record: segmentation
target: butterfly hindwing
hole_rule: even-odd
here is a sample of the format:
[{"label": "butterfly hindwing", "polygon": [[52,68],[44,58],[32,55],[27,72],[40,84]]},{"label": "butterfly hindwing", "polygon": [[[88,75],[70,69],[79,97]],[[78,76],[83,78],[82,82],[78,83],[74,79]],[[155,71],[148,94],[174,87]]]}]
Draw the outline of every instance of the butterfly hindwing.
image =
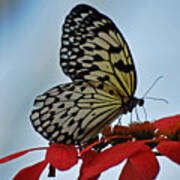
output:
[{"label": "butterfly hindwing", "polygon": [[[113,120],[119,113],[122,102],[119,98],[104,91],[98,88],[99,84],[97,82],[90,84],[86,82],[78,81],[79,82],[69,83],[64,85],[60,85],[53,88],[36,98],[35,103],[36,109],[32,112],[31,116],[31,120],[34,127],[37,131],[52,142],[56,142],[70,144],[82,142],[86,142],[94,136],[96,136],[100,129]],[[108,90],[111,91],[111,89]]]},{"label": "butterfly hindwing", "polygon": [[78,80],[95,81],[100,81],[105,79],[106,83],[115,88],[119,91],[122,96],[126,96],[130,97],[133,96],[136,86],[136,74],[135,69],[130,51],[127,44],[122,35],[119,31],[115,25],[110,19],[93,8],[89,6],[85,5],[79,5],[74,8],[66,18],[63,28],[62,42],[62,46],[60,52],[60,62],[64,72],[74,81]]}]

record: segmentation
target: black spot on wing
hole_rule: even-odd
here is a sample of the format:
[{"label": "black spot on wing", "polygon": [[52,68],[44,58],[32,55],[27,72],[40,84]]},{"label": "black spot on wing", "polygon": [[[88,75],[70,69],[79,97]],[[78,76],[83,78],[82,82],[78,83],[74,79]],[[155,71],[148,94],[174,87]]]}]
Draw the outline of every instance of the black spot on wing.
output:
[{"label": "black spot on wing", "polygon": [[108,92],[112,95],[115,93],[113,92],[115,91],[111,90]]},{"label": "black spot on wing", "polygon": [[73,119],[68,123],[68,127],[70,127],[75,123],[74,119]]},{"label": "black spot on wing", "polygon": [[127,73],[133,70],[134,70],[134,66],[132,65],[125,65],[121,59],[120,61],[119,61],[113,65],[120,71],[127,72]]},{"label": "black spot on wing", "polygon": [[110,46],[109,51],[109,52],[114,53],[121,53],[119,52],[123,49],[122,46],[118,45],[120,46],[118,48],[113,46]]}]

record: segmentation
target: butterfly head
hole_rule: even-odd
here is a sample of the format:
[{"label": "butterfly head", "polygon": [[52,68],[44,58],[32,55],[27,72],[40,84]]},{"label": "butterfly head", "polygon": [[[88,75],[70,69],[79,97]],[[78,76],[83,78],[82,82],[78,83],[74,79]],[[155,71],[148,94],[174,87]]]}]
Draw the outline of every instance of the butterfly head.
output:
[{"label": "butterfly head", "polygon": [[144,99],[140,98],[133,97],[129,102],[128,104],[127,102],[127,108],[126,106],[127,110],[126,108],[126,114],[128,112],[132,112],[132,111],[138,104],[140,107],[144,105]]},{"label": "butterfly head", "polygon": [[144,99],[140,98],[132,97],[133,98],[129,99],[129,101],[125,104],[123,108],[124,112],[123,113],[125,114],[129,112],[131,113],[136,106],[139,105],[140,107],[144,105]]},{"label": "butterfly head", "polygon": [[140,107],[144,105],[144,99],[136,98],[135,101],[136,105],[139,105]]}]

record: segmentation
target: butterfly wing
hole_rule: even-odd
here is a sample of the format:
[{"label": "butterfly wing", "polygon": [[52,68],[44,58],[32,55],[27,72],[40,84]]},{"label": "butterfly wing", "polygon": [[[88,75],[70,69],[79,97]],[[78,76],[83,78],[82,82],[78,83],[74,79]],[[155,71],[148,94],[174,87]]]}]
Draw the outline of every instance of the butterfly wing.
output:
[{"label": "butterfly wing", "polygon": [[[57,86],[51,89],[40,96],[36,98],[35,103],[36,109],[32,113],[30,118],[33,125],[37,132],[52,142],[56,142],[68,144],[76,144],[86,142],[93,138],[97,136],[97,134],[105,125],[110,123],[115,118],[123,111],[122,106],[122,100],[111,94],[103,90],[98,88],[99,84],[100,83],[94,82],[91,84],[87,82],[79,81],[75,82]],[[107,90],[112,91],[107,87],[103,87]],[[115,90],[114,93],[118,93]]]},{"label": "butterfly wing", "polygon": [[60,52],[60,63],[65,74],[69,76],[73,81],[79,80],[92,81],[104,81],[107,85],[111,86],[119,91],[120,96],[132,97],[136,88],[136,74],[135,69],[130,51],[126,42],[122,35],[119,31],[115,25],[110,19],[93,8],[87,5],[79,5],[74,8],[66,18],[63,28],[62,42],[62,46]]}]

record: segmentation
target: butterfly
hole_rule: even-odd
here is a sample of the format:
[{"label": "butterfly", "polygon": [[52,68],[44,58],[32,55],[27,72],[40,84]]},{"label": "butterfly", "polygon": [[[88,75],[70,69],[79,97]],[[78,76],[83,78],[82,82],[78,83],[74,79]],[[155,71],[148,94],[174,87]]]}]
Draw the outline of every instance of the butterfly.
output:
[{"label": "butterfly", "polygon": [[127,43],[121,33],[110,19],[89,5],[80,4],[73,8],[67,17],[63,26],[62,43],[60,51],[60,65],[65,73],[72,81],[72,82],[55,86],[35,99],[34,105],[37,108],[32,111],[30,118],[35,130],[51,142],[55,142],[67,144],[76,144],[85,143],[95,138],[102,129],[123,114],[131,112],[136,105],[142,106],[145,100],[134,97],[137,81],[136,76],[136,72],[132,56]]}]

